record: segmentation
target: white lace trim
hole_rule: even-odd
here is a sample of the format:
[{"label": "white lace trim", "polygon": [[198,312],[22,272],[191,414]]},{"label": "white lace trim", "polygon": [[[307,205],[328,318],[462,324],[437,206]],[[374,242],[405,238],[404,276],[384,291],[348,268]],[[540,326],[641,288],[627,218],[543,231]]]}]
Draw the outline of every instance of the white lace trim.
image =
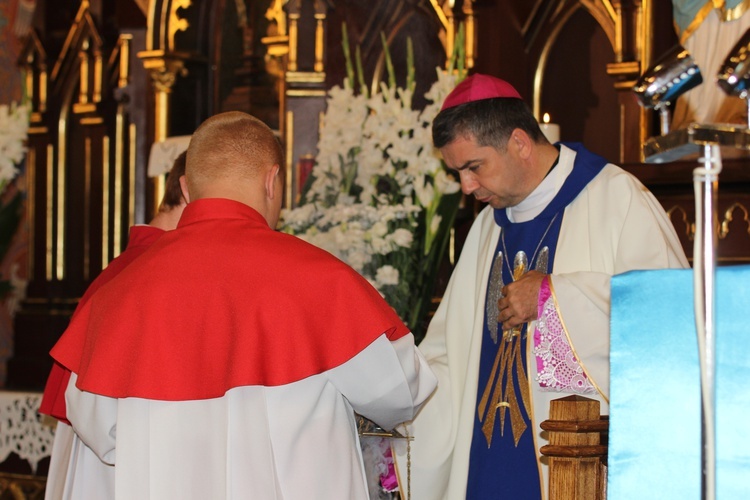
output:
[{"label": "white lace trim", "polygon": [[5,461],[12,451],[28,462],[35,474],[39,461],[50,455],[54,438],[54,428],[55,422],[38,413],[42,393],[32,393],[0,391],[0,462]]},{"label": "white lace trim", "polygon": [[597,392],[595,386],[590,383],[582,367],[575,357],[554,304],[554,300],[551,295],[545,302],[536,325],[534,336],[534,352],[537,362],[537,375],[536,379],[542,391],[569,392],[580,394],[588,394]]}]

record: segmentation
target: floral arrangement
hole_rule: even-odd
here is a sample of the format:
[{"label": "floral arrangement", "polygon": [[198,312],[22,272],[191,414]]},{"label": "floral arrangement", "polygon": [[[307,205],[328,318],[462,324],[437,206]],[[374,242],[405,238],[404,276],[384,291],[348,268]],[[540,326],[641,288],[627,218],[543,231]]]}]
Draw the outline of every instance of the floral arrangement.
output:
[{"label": "floral arrangement", "polygon": [[[25,142],[28,134],[29,120],[29,111],[27,105],[0,105],[0,195],[4,195],[7,187],[19,173],[18,164],[23,160],[26,153]],[[20,212],[22,197],[20,192],[15,192],[8,201],[4,200],[0,206],[0,261],[5,257],[20,220]],[[13,287],[9,279],[0,280],[0,298],[4,297]]]},{"label": "floral arrangement", "polygon": [[432,145],[431,125],[446,96],[465,75],[462,55],[457,50],[446,69],[437,68],[437,80],[425,96],[430,103],[422,111],[413,109],[412,102],[415,86],[412,48],[409,40],[406,87],[397,86],[393,65],[383,38],[388,82],[381,82],[379,92],[369,95],[362,72],[360,58],[356,58],[356,74],[351,60],[344,26],[344,47],[347,63],[347,75],[342,87],[336,86],[329,91],[326,111],[322,122],[316,162],[303,189],[298,207],[283,213],[281,229],[330,252],[346,262],[374,285],[410,328],[419,342],[423,336],[440,262],[447,245],[460,198],[460,185],[448,174],[438,153]]},{"label": "floral arrangement", "polygon": [[4,191],[7,184],[13,180],[19,172],[17,166],[23,159],[26,152],[25,141],[28,135],[29,119],[28,108],[24,105],[18,105],[14,104],[9,105],[0,105],[0,193]]}]

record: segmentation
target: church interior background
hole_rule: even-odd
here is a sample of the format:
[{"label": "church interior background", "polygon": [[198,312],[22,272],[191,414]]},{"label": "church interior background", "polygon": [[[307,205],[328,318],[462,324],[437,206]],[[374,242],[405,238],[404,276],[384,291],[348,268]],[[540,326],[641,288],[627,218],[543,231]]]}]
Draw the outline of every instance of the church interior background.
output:
[{"label": "church interior background", "polygon": [[[314,156],[328,89],[342,83],[346,70],[341,38],[344,24],[351,44],[360,48],[363,71],[372,85],[386,77],[381,33],[385,38],[399,82],[404,80],[408,38],[415,48],[416,107],[424,106],[425,94],[456,43],[462,43],[470,71],[500,76],[516,86],[539,120],[546,112],[560,127],[561,140],[580,142],[636,175],[652,190],[669,214],[690,258],[695,222],[691,173],[696,161],[685,159],[656,167],[644,161],[641,145],[659,130],[659,114],[639,105],[631,89],[641,74],[675,44],[684,42],[700,22],[677,34],[671,3],[646,0],[143,0],[0,0],[0,105],[25,100],[31,107],[26,156],[19,175],[3,194],[4,201],[21,192],[22,217],[0,266],[0,273],[16,285],[0,309],[0,384],[8,390],[41,391],[51,364],[48,351],[64,329],[79,298],[93,278],[125,247],[129,226],[149,221],[163,188],[164,175],[152,168],[154,146],[176,144],[208,117],[222,111],[241,110],[259,117],[279,133],[287,154],[286,207],[292,207],[301,187],[299,172]],[[750,262],[750,178],[744,157],[726,158],[720,184],[718,261],[722,265]],[[465,198],[455,221],[455,254],[459,254],[461,240],[479,207]],[[23,459],[10,456],[10,472],[31,473]],[[721,118],[747,123],[746,106],[738,98],[740,113]],[[740,2],[735,14],[739,18],[748,2]],[[460,25],[465,28],[465,40],[456,39]],[[32,472],[44,474],[43,458]]]}]

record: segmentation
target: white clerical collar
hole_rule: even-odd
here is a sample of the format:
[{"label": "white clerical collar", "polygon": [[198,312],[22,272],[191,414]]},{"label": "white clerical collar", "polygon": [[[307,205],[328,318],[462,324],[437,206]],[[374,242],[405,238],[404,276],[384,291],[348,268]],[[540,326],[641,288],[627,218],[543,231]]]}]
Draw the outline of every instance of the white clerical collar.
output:
[{"label": "white clerical collar", "polygon": [[558,193],[564,182],[572,171],[575,157],[574,151],[561,144],[560,147],[560,153],[557,164],[542,181],[532,193],[515,206],[506,208],[506,215],[511,222],[525,222],[531,220],[541,213]]}]

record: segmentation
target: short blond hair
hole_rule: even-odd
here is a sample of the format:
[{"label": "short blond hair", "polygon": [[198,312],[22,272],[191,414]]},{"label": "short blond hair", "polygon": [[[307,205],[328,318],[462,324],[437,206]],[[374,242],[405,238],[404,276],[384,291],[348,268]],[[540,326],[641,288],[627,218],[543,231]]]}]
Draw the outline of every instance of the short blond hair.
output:
[{"label": "short blond hair", "polygon": [[206,183],[221,179],[240,180],[252,180],[274,165],[278,165],[283,168],[283,152],[280,144],[273,132],[265,123],[246,113],[233,111],[215,115],[204,121],[192,136],[187,152],[186,173],[188,188],[192,195],[200,192],[200,187]]}]

